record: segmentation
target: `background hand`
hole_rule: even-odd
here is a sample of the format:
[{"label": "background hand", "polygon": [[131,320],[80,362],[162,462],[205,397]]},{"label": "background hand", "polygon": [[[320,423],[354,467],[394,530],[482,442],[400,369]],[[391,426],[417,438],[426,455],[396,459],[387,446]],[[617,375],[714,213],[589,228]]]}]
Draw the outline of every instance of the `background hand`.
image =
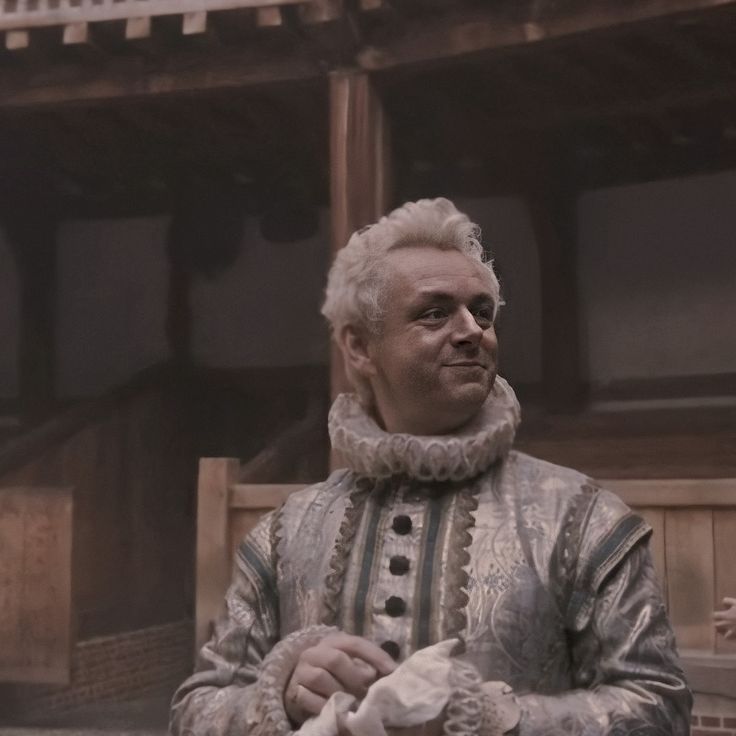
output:
[{"label": "background hand", "polygon": [[736,638],[736,598],[731,598],[727,597],[723,599],[723,604],[729,607],[724,610],[714,612],[713,617],[716,629],[719,633],[723,634],[725,638],[730,639]]}]

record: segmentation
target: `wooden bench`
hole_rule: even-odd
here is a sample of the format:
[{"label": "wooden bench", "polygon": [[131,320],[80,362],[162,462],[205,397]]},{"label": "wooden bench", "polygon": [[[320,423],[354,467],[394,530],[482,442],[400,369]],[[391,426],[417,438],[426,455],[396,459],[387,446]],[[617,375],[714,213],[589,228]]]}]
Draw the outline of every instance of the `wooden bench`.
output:
[{"label": "wooden bench", "polygon": [[[698,692],[736,697],[736,643],[716,635],[712,625],[712,613],[724,596],[736,596],[736,478],[719,479],[630,479],[600,480],[601,485],[613,491],[646,519],[653,529],[651,548],[681,652],[693,688]],[[198,497],[196,644],[199,648],[210,635],[212,623],[221,609],[223,596],[229,581],[234,550],[241,539],[263,513],[278,506],[291,493],[304,485],[265,485],[238,483],[240,463],[233,459],[203,459],[200,465]]]}]

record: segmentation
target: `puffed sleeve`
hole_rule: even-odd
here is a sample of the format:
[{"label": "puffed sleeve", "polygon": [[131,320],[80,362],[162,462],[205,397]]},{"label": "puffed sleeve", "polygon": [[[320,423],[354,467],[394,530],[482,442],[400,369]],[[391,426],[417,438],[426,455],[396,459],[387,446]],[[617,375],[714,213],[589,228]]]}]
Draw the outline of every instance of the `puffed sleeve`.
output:
[{"label": "puffed sleeve", "polygon": [[555,695],[521,694],[516,698],[522,711],[517,729],[520,736],[605,736],[621,735],[654,736],[689,734],[692,699],[677,657],[674,635],[670,626],[648,546],[648,526],[611,494],[599,492],[592,507],[577,560],[567,614],[573,680],[571,690]]},{"label": "puffed sleeve", "polygon": [[170,730],[173,736],[255,736],[262,732],[273,736],[290,730],[282,700],[283,689],[300,653],[320,640],[329,630],[324,627],[314,627],[296,632],[279,642],[279,609],[276,578],[275,541],[274,533],[277,511],[264,516],[240,545],[236,554],[232,581],[225,598],[225,611],[216,624],[212,637],[199,654],[196,672],[179,687],[172,700]]}]

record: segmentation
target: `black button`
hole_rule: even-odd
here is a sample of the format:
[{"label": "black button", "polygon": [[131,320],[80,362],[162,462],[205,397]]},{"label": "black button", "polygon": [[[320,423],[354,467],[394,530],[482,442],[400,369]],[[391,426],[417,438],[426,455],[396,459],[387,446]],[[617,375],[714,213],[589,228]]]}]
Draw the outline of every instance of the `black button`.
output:
[{"label": "black button", "polygon": [[404,535],[408,534],[412,528],[412,522],[410,517],[406,515],[399,515],[393,518],[392,527],[397,534]]},{"label": "black button", "polygon": [[396,617],[403,615],[406,610],[406,604],[404,600],[395,596],[390,596],[385,603],[385,608],[386,612],[389,616]]},{"label": "black button", "polygon": [[398,555],[390,558],[389,569],[392,575],[402,575],[407,573],[410,568],[410,560],[404,556]]},{"label": "black button", "polygon": [[395,660],[398,660],[400,655],[400,648],[398,644],[394,641],[389,640],[382,643],[380,647]]}]

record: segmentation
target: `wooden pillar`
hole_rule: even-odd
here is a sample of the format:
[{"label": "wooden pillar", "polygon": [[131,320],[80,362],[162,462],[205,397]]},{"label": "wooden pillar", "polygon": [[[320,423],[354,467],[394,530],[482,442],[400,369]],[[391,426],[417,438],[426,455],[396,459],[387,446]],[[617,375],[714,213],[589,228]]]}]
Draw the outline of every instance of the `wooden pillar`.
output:
[{"label": "wooden pillar", "polygon": [[[390,144],[387,117],[379,96],[368,74],[357,69],[340,69],[330,73],[330,152],[331,174],[331,240],[333,253],[345,246],[351,234],[361,227],[374,222],[387,211],[390,200]],[[331,357],[331,392],[333,397],[342,391],[349,390],[345,375],[342,358],[338,350],[333,346]]]},{"label": "wooden pillar", "polygon": [[536,187],[527,199],[538,249],[541,281],[542,341],[542,378],[545,403],[552,411],[573,411],[579,408],[584,398],[583,382],[581,376],[580,361],[581,357],[576,258],[577,232],[577,193],[557,181],[558,187]]},{"label": "wooden pillar", "polygon": [[176,258],[169,258],[169,272],[166,329],[166,333],[170,356],[175,366],[182,368],[187,367],[191,361],[192,321],[190,289],[191,291],[191,274],[186,265]]},{"label": "wooden pillar", "polygon": [[18,352],[19,395],[21,416],[24,422],[35,422],[44,417],[54,408],[55,401],[55,331],[56,287],[57,260],[56,249],[56,218],[43,214],[43,208],[39,208],[4,218],[20,281],[20,330]]}]

